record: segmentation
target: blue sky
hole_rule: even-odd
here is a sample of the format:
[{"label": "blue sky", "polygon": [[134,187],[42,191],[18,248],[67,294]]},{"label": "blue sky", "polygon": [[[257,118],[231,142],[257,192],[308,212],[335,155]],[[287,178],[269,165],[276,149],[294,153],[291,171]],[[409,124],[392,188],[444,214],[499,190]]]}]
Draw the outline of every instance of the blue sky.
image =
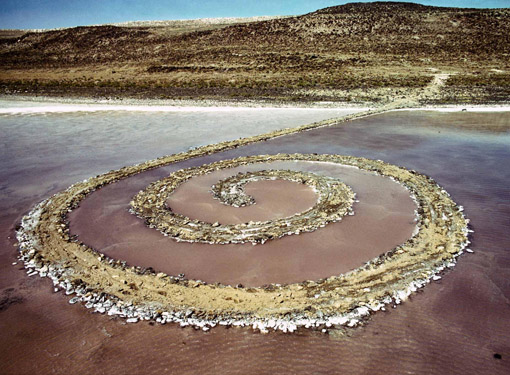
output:
[{"label": "blue sky", "polygon": [[[153,20],[186,19],[212,17],[242,17],[268,15],[295,15],[302,14],[326,7],[343,4],[350,1],[338,0],[334,1],[326,0],[0,0],[0,29],[13,28],[52,28],[140,20]],[[486,8],[510,7],[510,0],[423,0],[418,2],[428,5]]]}]

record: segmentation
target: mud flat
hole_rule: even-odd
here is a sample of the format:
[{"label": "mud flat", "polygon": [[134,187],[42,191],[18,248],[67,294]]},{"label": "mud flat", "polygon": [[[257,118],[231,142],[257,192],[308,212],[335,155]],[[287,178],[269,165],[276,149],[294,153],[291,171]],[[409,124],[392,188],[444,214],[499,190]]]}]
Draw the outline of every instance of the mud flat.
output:
[{"label": "mud flat", "polygon": [[[423,360],[425,371],[476,372],[489,370],[493,373],[504,373],[505,363],[494,358],[494,354],[501,352],[505,359],[505,338],[500,334],[505,328],[504,302],[498,291],[491,294],[490,284],[482,282],[497,265],[483,254],[488,251],[505,264],[499,253],[505,236],[500,223],[506,217],[505,204],[501,199],[481,199],[477,192],[479,188],[498,196],[505,196],[503,181],[509,176],[505,168],[499,168],[498,176],[485,173],[493,161],[505,157],[505,136],[478,134],[474,141],[469,133],[449,134],[443,126],[440,133],[421,128],[406,132],[406,122],[420,123],[427,115],[406,113],[402,115],[387,114],[356,121],[356,126],[344,126],[314,130],[310,132],[272,140],[265,143],[232,150],[217,156],[222,159],[239,156],[243,153],[255,155],[269,153],[271,148],[286,152],[315,152],[319,150],[334,154],[357,154],[401,164],[431,175],[453,195],[456,201],[464,205],[475,227],[480,242],[473,245],[474,254],[486,259],[481,263],[466,257],[455,270],[444,277],[450,282],[427,287],[424,292],[389,314],[376,314],[367,327],[338,343],[320,335],[308,334],[292,339],[274,334],[267,336],[247,336],[245,331],[215,329],[204,336],[202,332],[176,331],[170,327],[152,327],[147,324],[124,327],[113,321],[104,322],[105,317],[91,316],[69,307],[54,315],[67,327],[95,322],[99,336],[92,332],[82,337],[89,337],[104,348],[122,353],[129,347],[128,340],[139,343],[156,339],[165,344],[165,352],[172,348],[171,341],[187,342],[190,347],[183,349],[186,357],[200,355],[204,360],[194,361],[193,370],[208,368],[217,373],[226,369],[219,364],[226,360],[233,364],[228,369],[235,372],[247,366],[224,353],[220,361],[214,359],[217,345],[235,345],[246,350],[249,369],[255,372],[267,365],[267,358],[294,372],[308,373],[313,363],[304,359],[316,356],[325,351],[332,354],[320,362],[321,369],[344,369],[348,372],[359,373],[368,368],[375,370],[395,368],[396,363],[407,368],[416,368],[417,361]],[[157,349],[150,354],[133,348],[129,363],[124,363],[124,368],[140,369],[144,366],[150,372],[155,372],[171,359],[175,370],[185,368],[192,364],[179,354],[169,357]],[[29,304],[34,305],[38,299],[36,293],[31,293],[31,302],[12,303],[5,313],[11,317]],[[103,349],[94,351],[94,344],[85,343],[85,350],[75,353],[78,358],[88,355],[97,359]],[[469,145],[472,153],[469,158],[461,160],[448,157]],[[65,348],[55,343],[46,348],[52,354],[61,353]],[[101,369],[111,369],[120,363],[110,359],[102,362]],[[463,173],[453,174],[443,168],[446,161]],[[423,358],[423,353],[438,347],[442,348],[441,353]],[[70,361],[64,360],[52,366],[68,369],[73,365]],[[43,293],[45,301],[59,302],[59,296]],[[390,353],[396,349],[409,354],[403,359]],[[10,337],[21,328],[5,327]],[[466,174],[472,184],[457,184]],[[478,209],[478,204],[493,208],[490,213]],[[22,327],[31,325],[35,317],[32,313]],[[482,307],[488,319],[478,320]],[[51,365],[43,360],[38,364],[47,370]],[[5,351],[12,353],[21,347],[14,345]],[[351,353],[373,353],[369,362],[365,354],[351,355]],[[492,280],[503,289],[500,279],[492,276]],[[498,267],[498,275],[504,275],[504,269]],[[478,334],[466,334],[474,328]],[[154,329],[165,328],[165,334]],[[463,350],[459,348],[458,342],[463,342]],[[476,284],[475,292],[468,288]],[[291,354],[281,354],[290,348]],[[23,368],[28,369],[31,364],[25,363]],[[150,366],[145,364],[150,357]],[[475,162],[479,168],[472,168]],[[66,298],[60,298],[63,304]]]}]

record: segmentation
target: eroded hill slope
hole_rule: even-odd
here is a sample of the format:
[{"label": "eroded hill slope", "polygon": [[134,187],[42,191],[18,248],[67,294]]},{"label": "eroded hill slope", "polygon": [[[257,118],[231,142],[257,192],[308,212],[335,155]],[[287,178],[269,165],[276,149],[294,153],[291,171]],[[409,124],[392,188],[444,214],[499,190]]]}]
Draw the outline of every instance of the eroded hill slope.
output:
[{"label": "eroded hill slope", "polygon": [[82,27],[28,34],[0,40],[0,77],[4,91],[157,97],[273,98],[292,100],[325,100],[384,101],[386,97],[406,94],[426,87],[438,72],[452,74],[441,92],[428,102],[489,101],[506,101],[510,95],[510,9],[467,9],[432,7],[409,3],[355,3],[322,9],[305,15],[232,25],[226,27],[172,34],[162,26],[131,27],[105,26]]}]

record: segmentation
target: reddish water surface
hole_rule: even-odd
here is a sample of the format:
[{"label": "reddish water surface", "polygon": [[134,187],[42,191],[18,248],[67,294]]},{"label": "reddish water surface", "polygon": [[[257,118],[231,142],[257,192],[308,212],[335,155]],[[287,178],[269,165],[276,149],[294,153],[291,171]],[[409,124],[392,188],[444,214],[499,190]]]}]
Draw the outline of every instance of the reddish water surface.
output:
[{"label": "reddish water surface", "polygon": [[[463,255],[454,269],[397,308],[375,314],[367,326],[349,331],[348,336],[340,337],[308,331],[290,335],[279,333],[259,334],[247,329],[216,328],[206,333],[172,325],[151,325],[147,322],[127,325],[123,320],[92,313],[82,306],[68,304],[69,297],[53,292],[49,280],[26,276],[20,265],[10,265],[16,258],[13,231],[22,214],[38,201],[89,175],[134,163],[130,150],[137,145],[137,133],[127,134],[120,140],[115,137],[116,125],[109,126],[112,141],[101,140],[102,159],[94,150],[97,143],[88,141],[87,133],[77,134],[71,121],[66,133],[56,137],[51,132],[52,122],[40,123],[38,116],[24,119],[28,124],[37,123],[37,133],[30,126],[2,134],[0,181],[9,183],[2,185],[0,220],[0,327],[2,334],[0,349],[0,373],[10,374],[129,373],[157,374],[166,373],[191,374],[268,374],[283,373],[306,374],[402,374],[506,374],[510,372],[510,262],[508,225],[510,221],[510,137],[508,133],[494,133],[450,127],[458,123],[487,128],[494,123],[510,125],[510,113],[496,113],[473,116],[469,113],[399,112],[375,116],[336,127],[326,128],[277,139],[171,167],[146,176],[146,184],[180,167],[241,155],[286,152],[347,154],[380,159],[428,174],[439,182],[465,210],[475,231],[472,246],[475,254]],[[16,141],[19,134],[33,134],[38,139],[29,146]],[[148,159],[155,150],[146,150]],[[118,227],[110,226],[113,236]],[[169,153],[158,149],[159,154]]]}]

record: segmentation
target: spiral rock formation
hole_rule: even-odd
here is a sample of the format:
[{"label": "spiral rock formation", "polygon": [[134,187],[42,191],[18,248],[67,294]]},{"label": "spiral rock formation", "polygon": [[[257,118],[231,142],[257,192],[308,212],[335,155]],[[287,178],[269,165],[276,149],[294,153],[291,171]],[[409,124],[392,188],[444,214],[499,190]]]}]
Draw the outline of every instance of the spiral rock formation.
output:
[{"label": "spiral rock formation", "polygon": [[[56,286],[65,289],[68,294],[76,293],[71,303],[81,301],[97,311],[125,317],[131,322],[141,319],[153,319],[162,323],[171,322],[201,327],[206,330],[216,325],[250,325],[262,331],[272,328],[291,332],[300,327],[313,327],[320,328],[344,325],[353,326],[365,317],[389,303],[399,303],[414,291],[423,286],[439,272],[455,264],[455,259],[468,244],[468,223],[462,212],[449,195],[429,177],[382,161],[349,156],[332,155],[282,154],[243,157],[176,172],[168,178],[157,182],[134,198],[133,208],[140,215],[152,215],[147,221],[159,229],[189,240],[220,243],[239,240],[236,233],[225,235],[227,226],[191,221],[187,223],[185,218],[170,215],[164,204],[167,194],[184,180],[209,171],[251,163],[293,160],[334,163],[357,168],[390,178],[406,187],[417,204],[417,232],[403,244],[369,261],[364,265],[345,274],[332,276],[326,279],[286,285],[275,284],[258,288],[244,288],[185,279],[136,267],[127,267],[123,261],[108,258],[69,236],[66,215],[88,194],[104,185],[151,168],[184,158],[181,154],[110,172],[76,184],[39,204],[23,220],[17,235],[22,259],[30,273],[38,273],[51,278]],[[354,196],[351,190],[337,180],[284,171],[263,171],[260,176],[294,178],[318,187],[319,197],[313,223],[309,228],[306,224],[308,217],[294,223],[292,228],[300,231],[313,230],[348,213]],[[269,237],[264,233],[272,233],[267,222],[256,228],[257,235],[246,240],[258,242],[283,235],[285,231],[279,230]],[[222,183],[231,186],[259,177],[256,172],[225,180],[213,189],[222,197]],[[240,228],[250,229],[249,225]]]}]

